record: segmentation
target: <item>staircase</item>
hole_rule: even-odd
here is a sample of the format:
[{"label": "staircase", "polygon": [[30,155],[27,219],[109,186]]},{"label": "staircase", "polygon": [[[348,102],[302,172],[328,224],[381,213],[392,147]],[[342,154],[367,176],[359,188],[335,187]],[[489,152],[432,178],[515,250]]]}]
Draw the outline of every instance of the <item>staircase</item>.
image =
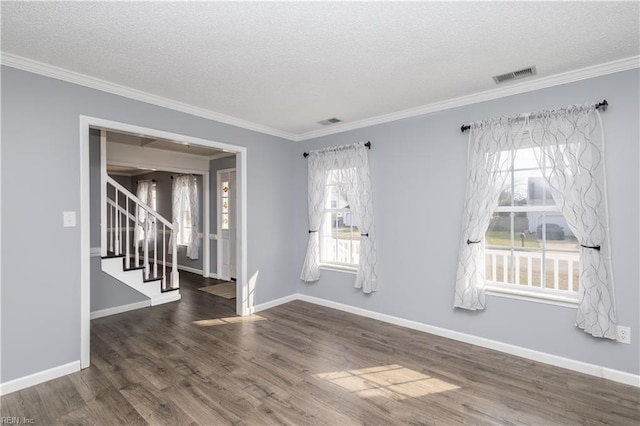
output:
[{"label": "staircase", "polygon": [[175,238],[170,238],[174,233],[175,226],[104,172],[102,178],[102,212],[101,265],[103,271],[150,298],[152,306],[180,299],[179,286],[179,276],[177,266],[177,256],[173,255],[170,262],[167,261],[168,253],[177,253]]}]

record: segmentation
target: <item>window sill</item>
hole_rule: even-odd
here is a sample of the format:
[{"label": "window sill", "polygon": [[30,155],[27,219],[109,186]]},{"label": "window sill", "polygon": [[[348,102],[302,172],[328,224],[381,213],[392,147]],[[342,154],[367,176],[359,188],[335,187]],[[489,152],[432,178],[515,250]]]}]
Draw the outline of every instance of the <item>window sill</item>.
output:
[{"label": "window sill", "polygon": [[578,306],[578,299],[567,296],[557,295],[516,289],[512,289],[488,285],[485,288],[487,295],[492,296],[514,299],[564,307],[576,309]]},{"label": "window sill", "polygon": [[353,274],[357,274],[357,267],[353,267],[341,265],[329,264],[320,264],[320,269],[333,271],[337,272],[341,272]]}]

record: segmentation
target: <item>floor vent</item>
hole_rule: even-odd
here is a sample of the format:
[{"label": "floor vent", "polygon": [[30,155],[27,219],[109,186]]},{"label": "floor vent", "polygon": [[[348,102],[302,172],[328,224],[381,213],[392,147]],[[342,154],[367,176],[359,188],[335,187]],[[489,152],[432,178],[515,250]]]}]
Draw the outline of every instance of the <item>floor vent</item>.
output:
[{"label": "floor vent", "polygon": [[496,76],[493,77],[494,83],[499,84],[508,81],[519,79],[535,75],[537,74],[535,65],[530,67],[511,72]]},{"label": "floor vent", "polygon": [[318,123],[326,126],[327,125],[335,124],[336,123],[341,122],[341,120],[336,118],[328,118],[330,119],[323,120],[318,122]]}]

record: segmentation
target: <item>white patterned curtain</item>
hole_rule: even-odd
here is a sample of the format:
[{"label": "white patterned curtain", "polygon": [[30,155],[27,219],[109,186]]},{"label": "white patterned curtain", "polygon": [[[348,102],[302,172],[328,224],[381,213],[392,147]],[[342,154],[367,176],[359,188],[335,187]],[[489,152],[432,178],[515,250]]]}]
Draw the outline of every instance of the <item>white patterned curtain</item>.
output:
[{"label": "white patterned curtain", "polygon": [[600,117],[594,103],[552,111],[541,111],[530,116],[531,137],[540,167],[546,167],[544,175],[555,203],[560,209],[569,227],[581,245],[579,271],[580,282],[578,311],[575,325],[593,336],[615,339],[616,317],[612,271],[611,267],[604,159],[604,141]]},{"label": "white patterned curtain", "polygon": [[355,283],[355,288],[362,288],[363,292],[369,293],[377,290],[375,230],[367,149],[363,142],[353,144],[309,152],[308,161],[308,201],[309,237],[306,255],[300,278],[304,281],[311,282],[319,280],[320,276],[320,267],[319,233],[327,192],[327,184],[330,177],[343,183],[346,187],[347,198],[355,223],[358,223],[361,234],[359,265]]},{"label": "white patterned curtain", "polygon": [[[171,236],[171,242],[169,246],[169,254],[172,254],[173,239],[177,237],[179,242],[186,241],[186,256],[191,259],[195,260],[199,258],[200,241],[198,237],[199,216],[200,204],[197,189],[197,178],[192,175],[182,175],[173,177],[172,192],[172,220],[175,230]],[[186,234],[181,235],[182,231]]]},{"label": "white patterned curtain", "polygon": [[[135,237],[136,241],[144,241],[147,220],[149,220],[149,233],[147,237],[148,244],[152,244],[156,235],[156,220],[152,215],[148,214],[146,210],[139,208],[138,211],[138,218],[139,226],[135,229],[136,234]],[[139,180],[137,184],[136,196],[148,207],[155,211],[155,205],[153,205],[153,196],[154,182],[151,180]]]},{"label": "white patterned curtain", "polygon": [[306,282],[313,282],[320,280],[320,258],[319,233],[326,196],[326,183],[331,166],[328,156],[322,155],[316,151],[311,151],[308,157],[308,211],[309,233],[307,249],[305,258],[300,278]]},{"label": "white patterned curtain", "polygon": [[355,149],[348,152],[348,166],[342,169],[346,177],[343,181],[347,183],[347,197],[352,213],[361,233],[359,261],[358,270],[354,286],[361,289],[365,293],[370,293],[377,290],[377,276],[375,268],[377,261],[376,241],[370,173],[368,159],[368,151],[363,143],[357,145]]},{"label": "white patterned curtain", "polygon": [[496,208],[499,196],[505,186],[505,181],[510,169],[511,151],[522,137],[524,125],[523,117],[518,116],[510,118],[502,118],[471,124],[469,140],[467,190],[464,209],[456,279],[454,307],[472,310],[480,310],[485,308],[485,249],[484,236],[488,228],[492,212]]},{"label": "white patterned curtain", "polygon": [[[554,200],[581,246],[579,270],[580,287],[576,326],[594,336],[615,339],[616,321],[615,297],[611,265],[604,163],[604,140],[600,118],[595,103],[561,109],[471,124],[469,149],[467,193],[464,211],[458,263],[454,306],[471,310],[484,309],[485,256],[483,239],[488,227],[491,213],[497,205],[499,195],[505,186],[511,150],[534,147],[534,152]],[[529,134],[529,138],[522,138],[524,130]]]}]

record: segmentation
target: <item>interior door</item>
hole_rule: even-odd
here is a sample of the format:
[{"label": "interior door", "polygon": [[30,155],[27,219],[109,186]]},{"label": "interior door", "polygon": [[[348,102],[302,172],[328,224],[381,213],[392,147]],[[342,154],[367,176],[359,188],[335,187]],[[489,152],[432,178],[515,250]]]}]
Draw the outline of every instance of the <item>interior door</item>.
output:
[{"label": "interior door", "polygon": [[221,279],[228,280],[236,278],[236,261],[235,257],[236,251],[236,225],[235,221],[236,213],[236,173],[235,169],[224,170],[219,172],[219,178],[218,182],[220,190],[220,197],[219,201],[220,211],[220,226],[219,233],[220,237],[221,261]]}]

